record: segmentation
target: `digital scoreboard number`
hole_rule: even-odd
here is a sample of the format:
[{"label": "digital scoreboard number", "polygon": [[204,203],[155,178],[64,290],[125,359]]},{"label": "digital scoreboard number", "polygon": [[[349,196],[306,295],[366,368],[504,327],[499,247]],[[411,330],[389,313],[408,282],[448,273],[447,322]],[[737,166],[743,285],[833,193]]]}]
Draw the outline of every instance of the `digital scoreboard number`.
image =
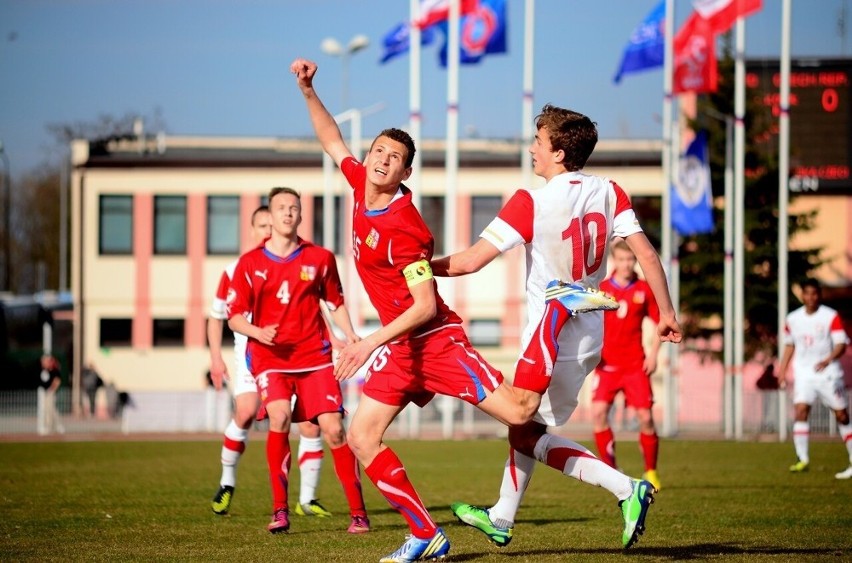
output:
[{"label": "digital scoreboard number", "polygon": [[[840,194],[852,194],[852,176],[849,171],[852,160],[852,113],[850,109],[850,82],[852,78],[852,59],[798,59],[791,61],[789,110],[790,136],[790,190],[797,193]],[[778,118],[780,114],[780,68],[778,60],[749,60],[747,64],[747,79],[748,95],[766,112],[764,116],[771,125],[769,134],[757,140],[758,145],[776,155],[778,150]]]}]

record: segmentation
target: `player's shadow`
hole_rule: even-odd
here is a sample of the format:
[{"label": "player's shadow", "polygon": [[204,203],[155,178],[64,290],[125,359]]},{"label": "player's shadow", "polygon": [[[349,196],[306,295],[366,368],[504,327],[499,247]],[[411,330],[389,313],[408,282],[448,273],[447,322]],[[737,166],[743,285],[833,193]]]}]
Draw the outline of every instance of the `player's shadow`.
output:
[{"label": "player's shadow", "polygon": [[[560,560],[570,556],[587,555],[612,555],[640,557],[653,557],[675,561],[680,561],[714,559],[720,556],[784,556],[788,561],[806,557],[827,557],[842,558],[852,555],[852,548],[791,548],[768,546],[747,547],[728,543],[703,543],[691,545],[664,547],[637,547],[627,550],[615,548],[600,548],[588,549],[578,548],[559,548],[526,550],[522,549],[499,551],[499,556],[507,558],[536,558]],[[452,561],[473,561],[494,556],[493,549],[491,552],[475,553],[453,553]]]}]

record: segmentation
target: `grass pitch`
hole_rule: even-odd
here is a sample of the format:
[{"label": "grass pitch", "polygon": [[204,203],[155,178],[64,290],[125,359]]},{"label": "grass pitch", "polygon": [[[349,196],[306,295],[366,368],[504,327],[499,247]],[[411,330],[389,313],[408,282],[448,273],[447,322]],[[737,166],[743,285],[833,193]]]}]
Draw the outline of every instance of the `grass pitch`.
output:
[{"label": "grass pitch", "polygon": [[[392,443],[431,512],[451,540],[450,561],[504,562],[577,561],[687,561],[852,561],[852,481],[836,481],[832,475],[847,465],[847,455],[838,440],[811,443],[811,471],[792,475],[786,470],[794,460],[792,444],[662,441],[659,473],[664,485],[649,513],[646,533],[635,547],[625,552],[620,547],[621,522],[615,499],[607,492],[565,477],[539,464],[518,517],[513,542],[505,549],[494,548],[480,532],[456,523],[448,504],[458,500],[487,505],[496,500],[507,447],[501,440],[473,441],[401,441]],[[323,519],[292,516],[291,533],[271,536],[266,530],[271,505],[262,434],[253,438],[240,464],[237,488],[230,516],[214,516],[209,503],[219,481],[219,442],[118,442],[0,443],[0,561],[200,561],[371,562],[398,548],[408,530],[400,516],[390,509],[364,475],[364,492],[374,531],[357,537],[347,534],[348,519],[345,499],[334,475],[331,455],[325,457],[318,496],[335,517]],[[624,470],[638,476],[643,466],[634,442],[620,441],[619,462]],[[298,470],[294,468],[290,492],[298,491]]]}]

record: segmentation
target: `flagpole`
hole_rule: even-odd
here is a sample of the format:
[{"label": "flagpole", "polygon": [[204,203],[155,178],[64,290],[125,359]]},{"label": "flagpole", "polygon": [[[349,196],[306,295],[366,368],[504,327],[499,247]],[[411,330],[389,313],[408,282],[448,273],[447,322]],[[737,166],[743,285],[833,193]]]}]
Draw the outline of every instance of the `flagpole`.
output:
[{"label": "flagpole", "polygon": [[[789,278],[788,265],[789,219],[788,215],[789,195],[788,179],[789,175],[790,131],[789,114],[791,56],[791,0],[782,0],[782,15],[780,77],[779,155],[779,208],[778,231],[778,319],[777,346],[779,351],[783,348],[784,327],[788,310]],[[786,392],[782,391],[779,394],[779,441],[786,441],[787,436],[786,403]],[[779,374],[782,378],[786,374]]]},{"label": "flagpole", "polygon": [[[410,55],[409,72],[409,132],[417,148],[421,148],[421,63],[421,29],[413,23],[410,27],[409,44]],[[421,174],[422,150],[416,150],[412,164],[413,169],[410,179],[410,186],[414,205],[419,209],[421,197]],[[410,0],[410,22],[419,21],[419,6],[420,0]]]},{"label": "flagpole", "polygon": [[733,403],[734,419],[734,437],[738,440],[743,439],[743,377],[744,355],[744,311],[745,255],[745,202],[744,186],[745,158],[745,62],[744,58],[745,42],[745,19],[739,15],[736,20],[735,35],[735,98],[734,102],[735,128],[734,190],[735,194],[734,225],[735,247],[734,266],[734,355],[733,359],[734,367]]},{"label": "flagpole", "polygon": [[[447,88],[447,124],[445,154],[445,172],[446,176],[445,197],[445,245],[444,252],[448,255],[455,251],[457,243],[456,239],[457,207],[458,143],[458,109],[460,53],[459,46],[460,24],[460,9],[459,0],[449,0],[450,4],[448,25],[447,54],[448,81]],[[452,290],[444,293],[449,303],[453,302]]]},{"label": "flagpole", "polygon": [[[661,260],[671,279],[671,244],[672,230],[671,217],[672,147],[672,83],[674,20],[674,0],[665,0],[665,36],[663,81],[662,133],[663,137],[662,160],[663,183],[661,197]],[[664,413],[662,424],[662,436],[667,437],[672,436],[676,427],[672,377],[674,367],[676,346],[668,346],[669,368],[663,371]]]},{"label": "flagpole", "polygon": [[[460,0],[449,0],[450,7],[448,24],[447,53],[448,84],[447,89],[447,124],[445,154],[445,172],[446,176],[444,229],[445,235],[445,254],[448,255],[454,252],[457,246],[456,235],[458,155],[458,109],[460,50],[459,46],[460,28]],[[451,438],[454,432],[452,415],[453,409],[453,398],[444,395],[441,405],[442,415],[445,421],[442,430],[444,438]],[[455,304],[455,284],[445,284],[441,288],[444,301],[452,308]]]},{"label": "flagpole", "polygon": [[522,137],[521,156],[522,186],[530,189],[533,179],[532,158],[528,149],[532,143],[533,137],[533,86],[534,64],[534,29],[535,0],[525,0],[525,21],[523,67],[522,119]]}]

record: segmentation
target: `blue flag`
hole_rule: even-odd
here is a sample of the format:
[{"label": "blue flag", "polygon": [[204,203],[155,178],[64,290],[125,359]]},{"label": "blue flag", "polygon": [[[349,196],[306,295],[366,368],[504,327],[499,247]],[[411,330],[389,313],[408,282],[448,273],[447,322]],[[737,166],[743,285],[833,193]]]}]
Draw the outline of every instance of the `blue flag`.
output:
[{"label": "blue flag", "polygon": [[665,0],[661,0],[658,4],[634,30],[623,53],[620,67],[613,80],[617,85],[624,74],[632,73],[664,66],[664,45],[665,41],[664,32]]},{"label": "blue flag", "polygon": [[[406,22],[402,22],[390,30],[384,37],[382,41],[384,50],[380,62],[383,64],[396,57],[404,54],[408,52],[410,44],[410,25]],[[421,45],[429,45],[434,41],[435,35],[435,29],[431,27],[421,31]]]},{"label": "blue flag", "polygon": [[672,227],[681,235],[685,236],[712,232],[714,228],[712,205],[711,178],[709,162],[709,155],[706,132],[700,131],[690,144],[686,152],[680,156],[678,178],[671,190],[671,203]]},{"label": "blue flag", "polygon": [[[460,64],[474,64],[479,62],[482,57],[488,54],[507,53],[506,10],[506,0],[480,0],[479,5],[470,13],[461,17],[460,22]],[[444,34],[445,40],[440,53],[439,59],[441,66],[446,67],[447,63],[448,37],[448,22],[444,21],[434,26],[440,28]]]}]

